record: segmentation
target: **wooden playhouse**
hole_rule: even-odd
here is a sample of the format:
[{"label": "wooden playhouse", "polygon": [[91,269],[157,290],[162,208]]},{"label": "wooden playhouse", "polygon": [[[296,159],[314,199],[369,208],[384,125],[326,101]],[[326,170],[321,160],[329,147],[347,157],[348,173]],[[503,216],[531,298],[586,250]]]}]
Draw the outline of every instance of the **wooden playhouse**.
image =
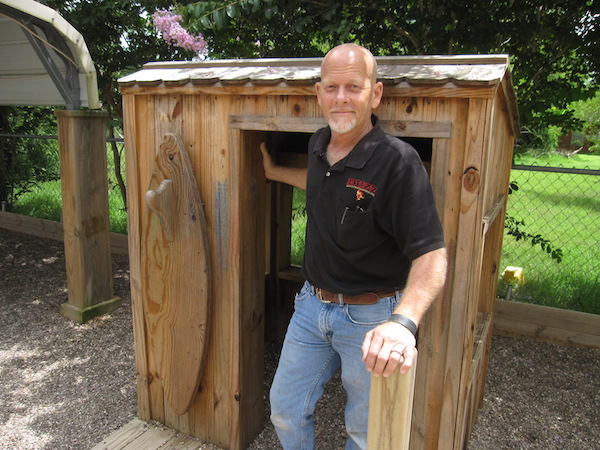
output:
[{"label": "wooden playhouse", "polygon": [[[282,338],[292,306],[292,294],[301,282],[298,269],[290,264],[291,187],[265,181],[258,143],[265,141],[283,164],[303,164],[309,135],[324,125],[313,89],[320,73],[320,58],[150,63],[141,70],[120,80],[124,103],[129,199],[129,238],[139,410],[141,419],[155,419],[181,431],[227,448],[244,449],[264,427],[264,340]],[[412,142],[428,166],[449,252],[449,273],[445,289],[421,325],[410,446],[415,449],[462,449],[467,441],[483,396],[513,145],[518,132],[518,119],[507,55],[439,57],[379,57],[378,77],[385,84],[384,96],[377,113],[388,132]]]}]

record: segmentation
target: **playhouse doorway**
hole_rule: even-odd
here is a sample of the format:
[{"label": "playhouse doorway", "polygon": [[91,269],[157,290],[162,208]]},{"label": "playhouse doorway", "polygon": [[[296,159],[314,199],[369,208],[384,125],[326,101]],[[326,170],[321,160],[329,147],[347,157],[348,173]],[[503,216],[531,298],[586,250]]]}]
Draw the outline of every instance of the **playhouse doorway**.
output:
[{"label": "playhouse doorway", "polygon": [[[293,300],[295,293],[299,291],[304,281],[301,271],[301,264],[304,241],[304,227],[302,222],[305,218],[304,202],[305,198],[303,191],[284,183],[267,181],[265,189],[264,253],[265,257],[264,274],[265,340],[270,341],[279,341],[283,339],[293,311]],[[241,145],[251,147],[244,150],[257,155],[259,143],[264,141],[277,164],[294,167],[306,167],[308,143],[313,132],[279,130],[267,132],[251,130],[242,130]],[[429,172],[431,168],[434,138],[413,136],[401,137],[416,149]],[[262,158],[258,153],[258,161],[254,160],[258,172],[262,171]],[[264,241],[259,238],[255,240],[255,246]],[[315,123],[315,130],[324,125]],[[257,179],[264,176],[256,173]]]}]

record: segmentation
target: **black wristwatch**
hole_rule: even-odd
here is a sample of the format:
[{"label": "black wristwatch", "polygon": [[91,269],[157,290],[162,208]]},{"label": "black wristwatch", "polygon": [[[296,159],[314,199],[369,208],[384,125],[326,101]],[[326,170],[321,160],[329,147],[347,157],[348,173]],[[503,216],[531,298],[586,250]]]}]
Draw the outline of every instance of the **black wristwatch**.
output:
[{"label": "black wristwatch", "polygon": [[416,324],[409,318],[403,315],[399,314],[392,314],[389,319],[389,321],[397,323],[402,325],[406,328],[416,337],[417,332],[418,328]]}]

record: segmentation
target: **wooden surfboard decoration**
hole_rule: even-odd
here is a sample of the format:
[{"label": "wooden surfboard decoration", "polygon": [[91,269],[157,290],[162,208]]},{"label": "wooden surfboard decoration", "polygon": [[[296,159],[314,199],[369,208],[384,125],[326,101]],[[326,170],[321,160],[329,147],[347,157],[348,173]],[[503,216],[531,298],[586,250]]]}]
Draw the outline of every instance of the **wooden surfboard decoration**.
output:
[{"label": "wooden surfboard decoration", "polygon": [[176,414],[181,415],[188,411],[199,388],[207,345],[211,303],[211,295],[206,221],[194,174],[182,141],[178,134],[167,133],[164,137],[154,163],[152,174],[145,200],[148,208],[148,218],[144,223],[142,245],[142,259],[143,281],[146,285],[144,300],[144,312],[151,357],[164,391],[165,400]]}]

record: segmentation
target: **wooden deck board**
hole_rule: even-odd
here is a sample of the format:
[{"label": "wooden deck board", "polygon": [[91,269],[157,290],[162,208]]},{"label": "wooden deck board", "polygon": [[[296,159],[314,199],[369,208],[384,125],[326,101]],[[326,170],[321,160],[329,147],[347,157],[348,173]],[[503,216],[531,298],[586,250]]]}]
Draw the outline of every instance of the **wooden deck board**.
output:
[{"label": "wooden deck board", "polygon": [[184,434],[173,429],[143,421],[139,418],[135,418],[127,424],[106,438],[91,450],[167,450],[171,449],[186,450],[209,449],[217,449],[218,447],[205,443],[201,440]]}]

